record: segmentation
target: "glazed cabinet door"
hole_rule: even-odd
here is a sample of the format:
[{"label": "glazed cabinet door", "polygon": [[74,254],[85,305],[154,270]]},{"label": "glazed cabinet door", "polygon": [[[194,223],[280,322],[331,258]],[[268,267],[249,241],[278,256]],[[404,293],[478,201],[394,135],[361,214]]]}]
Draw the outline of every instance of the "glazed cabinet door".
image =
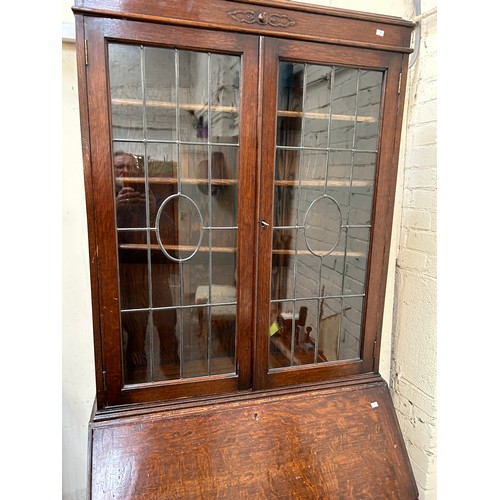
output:
[{"label": "glazed cabinet door", "polygon": [[265,40],[263,66],[265,70],[264,113],[262,137],[262,179],[261,183],[257,345],[255,360],[255,387],[259,388],[318,381],[376,371],[375,353],[381,328],[388,250],[387,240],[391,228],[393,200],[388,194],[396,183],[396,160],[393,154],[396,127],[398,84],[403,56],[370,50],[269,38]]},{"label": "glazed cabinet door", "polygon": [[256,103],[258,54],[257,39],[243,35],[128,21],[86,17],[84,23],[88,57],[87,74],[91,170],[91,195],[94,220],[96,281],[93,288],[99,290],[100,325],[96,337],[97,367],[102,371],[101,402],[108,406],[234,391],[250,386],[252,331],[254,247],[252,235],[255,231]]}]

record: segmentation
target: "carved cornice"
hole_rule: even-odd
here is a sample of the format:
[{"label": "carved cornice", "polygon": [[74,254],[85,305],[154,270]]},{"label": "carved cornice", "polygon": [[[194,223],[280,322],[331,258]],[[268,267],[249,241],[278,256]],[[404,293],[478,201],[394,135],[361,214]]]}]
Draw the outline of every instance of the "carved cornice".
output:
[{"label": "carved cornice", "polygon": [[228,12],[228,14],[232,19],[249,24],[269,25],[275,27],[289,27],[295,25],[295,21],[291,18],[285,15],[281,14],[262,12],[251,10],[233,10]]}]

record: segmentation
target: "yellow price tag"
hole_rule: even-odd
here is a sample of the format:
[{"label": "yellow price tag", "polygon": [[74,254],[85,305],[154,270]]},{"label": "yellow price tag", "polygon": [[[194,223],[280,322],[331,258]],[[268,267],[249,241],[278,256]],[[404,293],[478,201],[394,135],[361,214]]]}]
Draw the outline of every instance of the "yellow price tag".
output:
[{"label": "yellow price tag", "polygon": [[274,321],[271,326],[270,325],[269,332],[270,336],[273,336],[277,331],[278,333],[279,328],[276,321]]}]

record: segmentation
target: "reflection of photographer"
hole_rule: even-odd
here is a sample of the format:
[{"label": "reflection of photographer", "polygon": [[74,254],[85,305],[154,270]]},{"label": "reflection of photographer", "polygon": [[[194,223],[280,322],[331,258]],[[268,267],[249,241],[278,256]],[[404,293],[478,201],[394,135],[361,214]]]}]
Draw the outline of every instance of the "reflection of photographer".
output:
[{"label": "reflection of photographer", "polygon": [[[145,348],[146,335],[149,327],[152,333],[156,328],[158,333],[160,346],[160,362],[164,371],[166,365],[170,365],[169,371],[179,364],[178,343],[175,333],[176,327],[176,312],[172,309],[157,310],[150,313],[149,307],[167,307],[173,304],[169,281],[169,268],[165,263],[148,262],[147,251],[120,251],[120,296],[122,309],[142,309],[135,312],[123,312],[121,317],[124,334],[124,356],[126,360],[125,383],[136,383],[148,381],[147,367],[153,365],[155,359],[150,359],[150,353]],[[158,201],[150,188],[146,196],[144,183],[145,179],[139,161],[134,155],[121,151],[114,153],[115,187],[117,228],[131,230],[118,232],[119,245],[132,244],[146,246],[148,242],[147,229],[154,218]],[[164,378],[163,374],[155,369],[154,380]],[[149,199],[149,215],[146,209]]]},{"label": "reflection of photographer", "polygon": [[[137,158],[131,154],[121,151],[114,153],[115,185],[116,205],[118,221],[118,227],[145,227],[146,223],[146,213],[145,209],[147,200],[144,183],[144,177]],[[149,211],[151,219],[156,208],[156,199],[150,188],[149,190]]]}]

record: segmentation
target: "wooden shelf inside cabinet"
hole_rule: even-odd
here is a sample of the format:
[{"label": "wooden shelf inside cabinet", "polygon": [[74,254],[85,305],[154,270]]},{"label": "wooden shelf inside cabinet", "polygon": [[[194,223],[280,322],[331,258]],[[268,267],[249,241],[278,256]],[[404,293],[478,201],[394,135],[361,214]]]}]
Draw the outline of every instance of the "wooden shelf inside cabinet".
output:
[{"label": "wooden shelf inside cabinet", "polygon": [[[202,246],[198,247],[194,245],[162,245],[166,250],[174,252],[178,251],[181,252],[188,252],[192,253],[198,248],[199,253],[200,252],[225,253],[232,254],[236,253],[236,247],[228,247],[214,246],[210,247],[206,246]],[[145,251],[149,249],[156,251],[160,251],[160,246],[156,244],[152,244],[148,246],[147,244],[120,244],[119,246],[120,250],[138,250]]]},{"label": "wooden shelf inside cabinet", "polygon": [[[329,188],[336,187],[367,187],[372,185],[373,183],[369,181],[343,180],[328,181],[314,180],[274,180],[275,186],[288,187],[325,187]],[[150,185],[173,185],[179,183],[179,179],[171,177],[149,177],[148,181]],[[180,183],[186,185],[207,185],[210,180],[203,178],[181,177]],[[118,182],[141,185],[145,183],[144,177],[120,177],[115,180]],[[238,185],[237,179],[210,179],[212,185],[225,186]]]},{"label": "wooden shelf inside cabinet", "polygon": [[[160,246],[156,244],[151,244],[148,248],[148,244],[120,244],[119,247],[122,250],[138,250],[145,251],[149,249],[160,251]],[[199,252],[226,253],[236,253],[236,247],[230,247],[214,246],[210,247],[206,246],[200,246],[198,249]],[[272,255],[309,255],[312,253],[308,250],[280,249],[272,249]],[[194,245],[164,245],[164,248],[169,251],[193,252],[198,248]],[[361,252],[355,252],[349,251],[345,254],[349,257],[362,257],[365,255]],[[328,255],[343,257],[345,253],[342,251],[333,251]]]},{"label": "wooden shelf inside cabinet", "polygon": [[[179,103],[168,101],[153,101],[138,99],[125,99],[115,98],[111,100],[112,105],[142,107],[144,104],[146,107],[170,109],[176,109],[177,107],[181,110],[192,111],[199,111],[208,110],[208,104]],[[223,105],[210,105],[210,110],[215,112],[238,113],[239,109],[238,107]]]},{"label": "wooden shelf inside cabinet", "polygon": [[[199,111],[208,110],[208,104],[181,103],[177,104],[176,102],[168,101],[153,101],[138,99],[122,99],[116,98],[111,100],[112,105],[140,107],[144,106],[153,108],[174,109],[178,107],[180,110],[191,111]],[[340,114],[333,114],[317,112],[306,112],[291,110],[277,110],[277,117],[288,117],[292,118],[303,117],[310,119],[317,119],[321,120],[330,119],[341,121],[356,121],[360,122],[373,123],[378,121],[378,117],[364,116],[359,116]],[[238,107],[223,105],[210,105],[210,111],[230,113],[237,113],[240,111]]]},{"label": "wooden shelf inside cabinet", "polygon": [[328,120],[329,119],[340,121],[353,121],[369,123],[374,123],[379,121],[378,117],[364,116],[359,116],[338,114],[334,114],[315,112],[307,112],[288,110],[277,110],[277,116],[280,117],[300,118],[304,117],[310,119]]},{"label": "wooden shelf inside cabinet", "polygon": [[[151,185],[177,185],[180,180],[176,177],[149,177],[147,182]],[[208,179],[204,178],[182,177],[179,182],[184,185],[207,185],[210,181]],[[145,181],[144,177],[121,177],[116,179],[117,182],[140,185],[144,185]],[[238,181],[235,179],[210,179],[211,185],[226,186],[237,185]]]},{"label": "wooden shelf inside cabinet", "polygon": [[[273,249],[272,252],[273,255],[311,255],[311,251],[304,249],[305,250],[283,249]],[[338,257],[342,257],[345,255],[351,257],[362,257],[365,255],[361,252],[355,252],[349,251],[345,253],[342,251],[333,251],[327,255]]]},{"label": "wooden shelf inside cabinet", "polygon": [[343,181],[343,180],[330,181],[302,180],[301,181],[295,180],[275,180],[274,182],[275,186],[294,187],[325,187],[329,188],[336,187],[367,187],[372,185],[373,183],[369,181],[357,181],[353,180],[352,182],[348,180]]}]

